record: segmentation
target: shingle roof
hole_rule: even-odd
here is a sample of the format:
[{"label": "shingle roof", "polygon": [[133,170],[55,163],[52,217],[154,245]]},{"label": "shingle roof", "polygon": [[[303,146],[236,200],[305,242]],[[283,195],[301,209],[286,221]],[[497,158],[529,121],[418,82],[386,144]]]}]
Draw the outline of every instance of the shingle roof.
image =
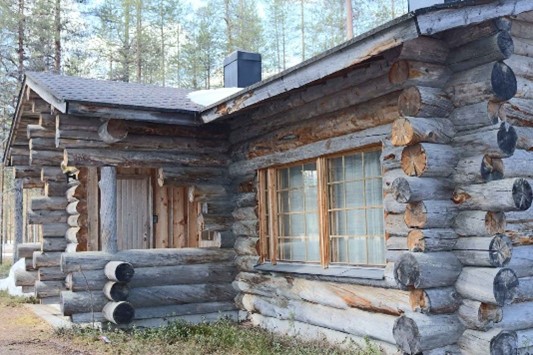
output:
[{"label": "shingle roof", "polygon": [[186,111],[197,112],[201,110],[202,106],[196,104],[186,97],[191,90],[134,83],[82,78],[55,74],[48,72],[27,72],[25,76],[59,101],[68,102],[78,102],[98,104],[109,106],[122,106],[141,109],[147,109],[161,111]]}]

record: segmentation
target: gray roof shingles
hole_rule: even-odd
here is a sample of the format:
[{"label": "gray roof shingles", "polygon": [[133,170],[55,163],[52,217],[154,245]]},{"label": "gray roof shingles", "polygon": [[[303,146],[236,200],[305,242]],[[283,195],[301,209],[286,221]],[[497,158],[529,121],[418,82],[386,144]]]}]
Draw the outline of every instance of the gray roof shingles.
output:
[{"label": "gray roof shingles", "polygon": [[199,112],[203,107],[188,99],[187,95],[191,90],[143,84],[114,81],[91,79],[55,74],[48,72],[26,72],[27,77],[60,101],[99,104],[106,106],[122,106],[134,108],[161,111],[182,111]]}]

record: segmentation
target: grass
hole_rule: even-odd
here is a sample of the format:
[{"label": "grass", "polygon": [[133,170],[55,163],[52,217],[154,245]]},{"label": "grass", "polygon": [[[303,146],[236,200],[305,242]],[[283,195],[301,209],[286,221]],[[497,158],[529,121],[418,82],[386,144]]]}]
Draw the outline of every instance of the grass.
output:
[{"label": "grass", "polygon": [[19,306],[26,303],[35,304],[39,303],[38,299],[32,296],[30,297],[24,297],[8,295],[10,294],[5,290],[0,290],[0,305],[4,306],[15,307]]},{"label": "grass", "polygon": [[0,265],[0,279],[6,278],[9,274],[10,269],[12,265],[11,262],[5,262],[1,264]]},{"label": "grass", "polygon": [[223,354],[242,355],[246,354],[277,355],[349,354],[362,355],[380,354],[379,348],[369,341],[362,347],[354,343],[347,343],[340,347],[328,343],[324,340],[318,339],[312,342],[303,342],[293,337],[279,336],[258,328],[237,324],[226,320],[213,323],[188,324],[183,322],[176,322],[162,328],[122,330],[99,330],[92,328],[77,328],[57,330],[57,334],[69,342],[77,344],[81,347],[93,349],[101,353],[126,354],[195,354]]}]

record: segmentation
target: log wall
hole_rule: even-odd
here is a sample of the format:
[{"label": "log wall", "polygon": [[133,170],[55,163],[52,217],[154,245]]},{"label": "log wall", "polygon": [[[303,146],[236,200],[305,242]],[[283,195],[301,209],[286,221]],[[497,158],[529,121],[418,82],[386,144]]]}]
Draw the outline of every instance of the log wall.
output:
[{"label": "log wall", "polygon": [[[528,18],[497,19],[444,33],[439,40],[432,38],[415,39],[411,44],[419,50],[419,56],[403,57],[399,49],[382,61],[378,59],[364,67],[355,68],[343,78],[334,78],[300,90],[289,97],[278,99],[246,116],[233,118],[230,137],[232,161],[230,172],[233,181],[248,181],[250,185],[257,185],[255,170],[349,150],[379,141],[382,145],[382,162],[387,262],[383,280],[345,279],[276,271],[276,267],[256,267],[260,262],[257,190],[238,194],[233,228],[239,271],[234,286],[240,293],[237,302],[240,308],[246,310],[254,322],[270,328],[291,320],[327,331],[341,332],[352,337],[368,336],[381,344],[395,344],[406,353],[473,353],[501,353],[502,349],[520,349],[516,334],[530,331],[531,325],[517,315],[529,309],[532,259],[529,255],[533,237],[531,216],[533,160],[532,102],[529,96],[533,53],[525,45],[533,36],[523,28],[532,28]],[[429,44],[438,54],[429,59],[421,54]],[[365,319],[361,329],[352,319]]]}]

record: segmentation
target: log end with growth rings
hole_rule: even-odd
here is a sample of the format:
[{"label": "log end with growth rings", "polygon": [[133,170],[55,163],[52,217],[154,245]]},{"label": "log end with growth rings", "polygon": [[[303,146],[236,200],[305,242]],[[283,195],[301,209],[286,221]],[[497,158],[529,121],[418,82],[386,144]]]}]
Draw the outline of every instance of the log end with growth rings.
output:
[{"label": "log end with growth rings", "polygon": [[393,182],[391,186],[391,188],[393,196],[396,200],[397,201],[401,203],[408,203],[411,197],[411,190],[409,184],[409,182],[404,178],[399,177],[401,178],[396,178]]},{"label": "log end with growth rings", "polygon": [[502,267],[506,265],[510,262],[512,255],[512,243],[510,239],[506,236],[502,234],[497,235],[491,240],[489,248],[489,256],[491,265],[495,267]]},{"label": "log end with growth rings", "polygon": [[517,133],[514,127],[510,125],[506,122],[502,122],[497,133],[497,142],[498,146],[503,153],[509,156],[513,154],[516,148],[518,137]]},{"label": "log end with growth rings", "polygon": [[415,258],[411,255],[407,253],[401,256],[401,260],[397,261],[394,266],[394,277],[397,283],[406,288],[413,286],[417,283],[420,277],[420,273],[419,266]]},{"label": "log end with growth rings", "polygon": [[517,91],[517,81],[514,73],[511,68],[502,62],[496,62],[493,67],[491,75],[491,81],[492,89],[496,98],[501,101],[505,101],[510,99],[514,97]]},{"label": "log end with growth rings", "polygon": [[414,130],[411,124],[408,119],[404,118],[397,118],[393,123],[391,129],[392,132],[391,137],[391,143],[395,146],[400,146],[407,145],[414,140]]},{"label": "log end with growth rings", "polygon": [[484,155],[482,161],[480,169],[480,174],[482,179],[486,182],[503,179],[504,175],[504,168],[502,160],[498,158],[494,158],[488,155]]},{"label": "log end with growth rings", "polygon": [[401,156],[401,166],[406,175],[411,176],[419,176],[423,175],[426,170],[427,166],[427,156],[423,146],[419,144],[404,147]]},{"label": "log end with growth rings", "polygon": [[516,354],[518,349],[517,338],[516,332],[511,331],[503,331],[491,339],[490,344],[490,355],[511,354]]},{"label": "log end with growth rings", "polygon": [[518,278],[513,270],[508,268],[503,268],[495,275],[493,283],[493,287],[494,297],[498,305],[502,306],[506,304],[510,304],[512,302],[516,295],[519,282]]},{"label": "log end with growth rings", "polygon": [[400,317],[394,322],[393,331],[393,336],[395,340],[397,345],[402,349],[404,353],[409,354],[417,354],[422,352],[421,344],[420,339],[420,332],[416,323],[414,320],[404,315]]},{"label": "log end with growth rings", "polygon": [[532,189],[528,181],[522,178],[514,180],[512,191],[512,195],[515,207],[522,211],[528,210],[531,205],[533,198],[533,194]]}]

